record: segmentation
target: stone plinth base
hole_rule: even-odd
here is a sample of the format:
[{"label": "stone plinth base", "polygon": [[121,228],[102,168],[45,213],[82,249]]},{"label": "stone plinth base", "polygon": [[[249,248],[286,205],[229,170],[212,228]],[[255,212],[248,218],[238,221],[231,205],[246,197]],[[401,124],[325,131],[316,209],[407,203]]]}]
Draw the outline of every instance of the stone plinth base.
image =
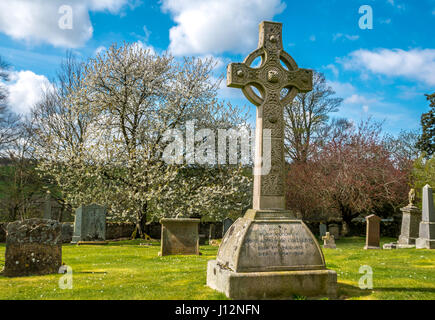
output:
[{"label": "stone plinth base", "polygon": [[312,297],[325,296],[333,297],[336,293],[337,279],[336,272],[326,269],[323,253],[316,239],[306,225],[301,220],[295,219],[291,212],[280,210],[248,210],[243,218],[239,218],[230,228],[225,235],[219,248],[217,259],[209,262],[207,273],[207,285],[214,289],[224,293],[230,298],[237,299],[291,299],[293,295]]},{"label": "stone plinth base", "polygon": [[435,249],[435,240],[419,238],[416,241],[416,248],[419,249]]},{"label": "stone plinth base", "polygon": [[404,236],[399,236],[398,243],[398,244],[405,245],[414,245],[415,247],[415,243],[417,238],[413,238]]},{"label": "stone plinth base", "polygon": [[215,259],[208,262],[207,277],[207,285],[213,289],[223,293],[229,298],[234,299],[292,299],[294,295],[300,295],[308,297],[324,297],[335,298],[337,294],[337,275],[335,271],[329,270],[280,271],[272,272],[247,272],[239,273],[220,267]]},{"label": "stone plinth base", "polygon": [[420,224],[420,228],[419,237],[416,241],[416,248],[419,249],[435,249],[435,222],[430,222],[422,221]]},{"label": "stone plinth base", "polygon": [[373,246],[366,246],[368,245],[364,246],[364,250],[379,250],[380,248],[381,247]]}]

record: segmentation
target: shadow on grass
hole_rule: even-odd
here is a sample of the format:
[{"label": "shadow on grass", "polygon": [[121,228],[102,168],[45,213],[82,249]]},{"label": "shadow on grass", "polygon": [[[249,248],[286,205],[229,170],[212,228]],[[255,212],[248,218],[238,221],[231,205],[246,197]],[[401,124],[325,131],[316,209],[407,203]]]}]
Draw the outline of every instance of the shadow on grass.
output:
[{"label": "shadow on grass", "polygon": [[375,287],[372,289],[363,290],[356,286],[351,285],[342,283],[338,283],[338,299],[341,300],[352,298],[362,297],[371,295],[374,292],[412,292],[431,293],[435,293],[435,288],[411,288],[401,287],[403,288],[397,287]]},{"label": "shadow on grass", "polygon": [[383,291],[402,292],[416,292],[431,293],[435,293],[435,288],[407,288],[389,287],[383,287],[379,288],[375,287],[374,286],[373,291]]},{"label": "shadow on grass", "polygon": [[337,291],[339,300],[343,300],[351,298],[360,297],[371,295],[373,290],[364,290],[359,288],[359,287],[351,285],[338,282],[338,286]]}]

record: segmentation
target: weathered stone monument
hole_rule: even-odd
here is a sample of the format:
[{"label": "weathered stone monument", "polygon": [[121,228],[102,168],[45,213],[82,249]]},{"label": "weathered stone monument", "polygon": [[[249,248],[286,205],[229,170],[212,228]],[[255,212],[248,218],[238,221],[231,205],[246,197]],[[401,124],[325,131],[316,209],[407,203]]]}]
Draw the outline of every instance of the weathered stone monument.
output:
[{"label": "weathered stone monument", "polygon": [[12,222],[8,224],[7,229],[6,241],[5,264],[3,275],[10,277],[20,276],[52,274],[57,272],[62,263],[61,230],[61,224],[55,220],[39,219],[28,219],[28,220]]},{"label": "weathered stone monument", "polygon": [[380,249],[380,226],[381,218],[373,214],[374,215],[370,215],[365,218],[367,223],[366,230],[366,244],[364,248],[365,249]]},{"label": "weathered stone monument", "polygon": [[159,253],[160,256],[173,255],[199,255],[199,243],[198,226],[200,222],[200,219],[184,218],[164,218],[160,220],[162,226],[161,233],[161,250]]},{"label": "weathered stone monument", "polygon": [[328,227],[328,231],[329,231],[331,235],[333,235],[335,239],[339,239],[340,237],[340,229],[338,224],[330,224]]},{"label": "weathered stone monument", "polygon": [[336,245],[335,242],[334,237],[332,234],[331,236],[329,232],[326,232],[326,235],[322,237],[323,242],[324,240],[323,248],[336,249]]},{"label": "weathered stone monument", "polygon": [[106,235],[106,208],[102,206],[95,204],[89,205],[83,205],[78,208],[75,214],[74,231],[71,243],[75,243],[92,242],[98,245],[98,242],[105,243]]},{"label": "weathered stone monument", "polygon": [[416,240],[416,249],[435,249],[435,210],[433,200],[433,196],[432,189],[428,184],[423,188],[422,209],[422,220],[419,227],[419,236]]},{"label": "weathered stone monument", "polygon": [[[253,52],[241,63],[232,63],[227,68],[227,83],[229,87],[240,88],[249,101],[257,106],[254,175],[253,208],[249,210],[233,224],[225,235],[219,248],[216,260],[209,261],[207,273],[207,285],[216,290],[225,293],[227,297],[237,299],[255,299],[290,298],[294,295],[315,296],[336,296],[337,272],[326,269],[324,257],[317,240],[305,224],[285,208],[285,178],[283,106],[292,101],[298,92],[307,92],[312,90],[312,71],[299,68],[290,55],[283,50],[282,41],[282,23],[262,22],[260,26],[260,32],[258,49]],[[262,64],[257,68],[249,67],[257,57],[262,57]],[[282,89],[287,89],[286,95],[282,97]],[[261,96],[257,95],[252,87],[256,88]]]},{"label": "weathered stone monument", "polygon": [[409,204],[405,207],[400,209],[402,212],[402,216],[401,233],[397,243],[392,243],[384,244],[383,249],[397,249],[414,248],[417,237],[418,239],[419,230],[419,226],[421,219],[422,214],[420,209],[414,205],[415,197],[415,190],[411,189],[409,193]]},{"label": "weathered stone monument", "polygon": [[223,221],[223,230],[222,237],[223,237],[234,222],[233,220],[229,218],[225,218]]},{"label": "weathered stone monument", "polygon": [[326,224],[322,223],[320,224],[319,225],[319,230],[320,236],[321,238],[326,235],[327,229],[327,228]]}]

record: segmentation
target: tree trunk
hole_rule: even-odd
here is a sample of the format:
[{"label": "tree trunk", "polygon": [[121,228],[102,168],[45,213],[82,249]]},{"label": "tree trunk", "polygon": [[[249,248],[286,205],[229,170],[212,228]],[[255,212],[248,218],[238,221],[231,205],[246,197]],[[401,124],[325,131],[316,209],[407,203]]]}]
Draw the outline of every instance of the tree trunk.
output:
[{"label": "tree trunk", "polygon": [[149,203],[145,202],[142,207],[142,211],[137,215],[136,226],[136,228],[134,232],[135,236],[135,238],[139,238],[144,239],[145,237],[146,232],[145,231],[147,219],[146,214],[147,216],[147,210],[148,204]]}]

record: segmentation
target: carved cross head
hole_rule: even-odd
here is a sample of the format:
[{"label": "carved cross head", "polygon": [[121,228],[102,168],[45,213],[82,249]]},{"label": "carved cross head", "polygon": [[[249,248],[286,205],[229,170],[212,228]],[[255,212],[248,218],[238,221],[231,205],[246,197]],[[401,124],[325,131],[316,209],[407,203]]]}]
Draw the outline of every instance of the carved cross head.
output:
[{"label": "carved cross head", "polygon": [[[253,52],[245,59],[243,63],[232,63],[228,66],[227,73],[227,85],[230,87],[241,88],[247,99],[255,105],[258,106],[268,101],[268,97],[272,95],[281,97],[284,88],[287,94],[280,99],[281,105],[291,102],[298,92],[307,92],[311,91],[313,86],[312,82],[313,74],[312,70],[303,69],[299,69],[297,64],[289,54],[284,51],[282,43],[282,23],[268,22],[265,21],[260,24],[260,29],[258,49]],[[259,67],[251,67],[252,63],[260,56],[262,61]],[[259,96],[253,88],[256,88],[260,94]]]}]

